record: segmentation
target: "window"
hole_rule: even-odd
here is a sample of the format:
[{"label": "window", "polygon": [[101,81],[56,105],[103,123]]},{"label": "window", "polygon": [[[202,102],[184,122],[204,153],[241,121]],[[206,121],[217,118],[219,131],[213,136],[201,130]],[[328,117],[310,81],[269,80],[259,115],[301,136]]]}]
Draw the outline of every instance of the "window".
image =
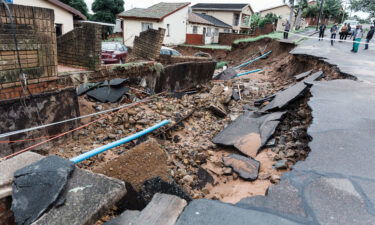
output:
[{"label": "window", "polygon": [[210,29],[208,26],[207,31],[206,37],[207,35],[207,37],[211,37],[212,35],[211,27]]},{"label": "window", "polygon": [[55,24],[56,34],[57,38],[58,37],[62,35],[62,26],[64,25],[60,24]]},{"label": "window", "polygon": [[170,24],[167,24],[167,35],[169,38],[170,34]]},{"label": "window", "polygon": [[224,29],[224,33],[230,33],[230,29],[226,28]]},{"label": "window", "polygon": [[142,31],[145,31],[149,29],[153,29],[153,24],[151,23],[142,23]]},{"label": "window", "polygon": [[234,18],[233,23],[234,26],[238,26],[239,25],[240,15],[241,14],[234,14]]},{"label": "window", "polygon": [[193,34],[197,34],[198,32],[198,26],[193,26]]},{"label": "window", "polygon": [[214,35],[214,36],[218,36],[219,34],[219,28],[215,28]]}]

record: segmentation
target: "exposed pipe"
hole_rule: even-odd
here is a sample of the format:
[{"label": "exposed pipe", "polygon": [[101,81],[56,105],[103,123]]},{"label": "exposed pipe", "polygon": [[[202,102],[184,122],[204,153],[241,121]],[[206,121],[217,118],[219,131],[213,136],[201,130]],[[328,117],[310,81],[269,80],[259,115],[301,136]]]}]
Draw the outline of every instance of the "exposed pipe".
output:
[{"label": "exposed pipe", "polygon": [[85,153],[70,159],[70,161],[71,161],[76,164],[90,158],[108,150],[126,143],[136,139],[145,135],[161,127],[170,123],[170,121],[169,120],[165,120],[153,126],[124,138],[108,144],[97,148]]},{"label": "exposed pipe", "polygon": [[241,65],[234,67],[234,69],[238,69],[248,65],[254,62],[266,57],[267,56],[271,53],[272,53],[272,50],[270,50],[270,51],[258,57],[247,62],[241,64]]},{"label": "exposed pipe", "polygon": [[236,75],[235,77],[238,77],[253,73],[259,72],[263,70],[261,69],[257,69],[255,70],[249,71],[242,73]]}]

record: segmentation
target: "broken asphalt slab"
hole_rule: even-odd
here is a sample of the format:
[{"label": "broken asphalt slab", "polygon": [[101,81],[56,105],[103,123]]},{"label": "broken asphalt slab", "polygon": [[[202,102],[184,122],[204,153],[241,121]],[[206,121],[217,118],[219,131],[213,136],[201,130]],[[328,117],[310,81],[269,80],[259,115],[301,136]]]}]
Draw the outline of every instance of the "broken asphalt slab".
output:
[{"label": "broken asphalt slab", "polygon": [[278,92],[271,102],[261,109],[262,112],[268,112],[278,110],[280,110],[284,108],[289,104],[298,98],[304,95],[308,89],[312,82],[323,77],[324,75],[322,71],[319,71],[309,76],[303,80],[282,91]]},{"label": "broken asphalt slab", "polygon": [[251,157],[255,157],[262,146],[265,145],[268,140],[273,134],[276,128],[279,123],[285,112],[278,112],[267,114],[262,115],[257,113],[251,112],[246,111],[243,115],[239,116],[236,120],[231,123],[222,131],[213,138],[213,143],[218,144],[226,146],[234,146],[243,153]]},{"label": "broken asphalt slab", "polygon": [[44,157],[36,153],[30,152],[26,152],[21,154],[7,160],[0,162],[0,199],[11,195],[12,191],[12,183],[14,179],[14,173],[18,170],[35,162],[43,158]]},{"label": "broken asphalt slab", "polygon": [[87,92],[87,94],[88,96],[97,100],[103,103],[109,102],[114,103],[120,100],[123,95],[127,93],[130,89],[126,87],[119,87],[103,86]]},{"label": "broken asphalt slab", "polygon": [[305,78],[311,74],[312,72],[312,70],[296,75],[295,78],[298,82],[299,81]]},{"label": "broken asphalt slab", "polygon": [[237,173],[238,173],[240,177],[246,180],[253,181],[257,179],[258,177],[259,169],[260,165],[259,161],[249,158],[236,154],[230,154],[229,156],[223,157],[223,162],[225,166],[230,167]]},{"label": "broken asphalt slab", "polygon": [[247,224],[246,225],[250,224],[259,225],[257,224],[276,225],[295,225],[300,224],[284,218],[265,212],[249,209],[245,209],[228,204],[217,201],[204,199],[192,201],[184,210],[177,221],[176,225],[195,225],[199,224],[210,225]]},{"label": "broken asphalt slab", "polygon": [[55,204],[66,185],[69,177],[75,168],[74,163],[66,159],[61,158],[57,156],[49,156],[42,159],[15,172],[14,177],[12,199],[13,197],[12,206],[12,210],[14,214],[16,223],[25,225],[30,224],[40,217],[43,213],[47,211]]},{"label": "broken asphalt slab", "polygon": [[313,119],[312,124],[308,129],[308,134],[313,138],[309,145],[311,151],[305,161],[297,163],[294,167],[299,170],[313,170],[319,173],[328,173],[343,174],[347,176],[359,177],[371,179],[375,179],[375,165],[374,161],[375,153],[370,147],[375,145],[375,107],[375,85],[349,80],[334,80],[326,82],[316,82],[311,90],[312,96],[308,104],[312,110],[312,115]]},{"label": "broken asphalt slab", "polygon": [[227,68],[227,69],[220,73],[215,77],[214,76],[213,80],[229,80],[233,78],[237,75],[237,71],[236,73],[235,69],[231,68]]},{"label": "broken asphalt slab", "polygon": [[65,202],[62,206],[52,208],[35,222],[32,225],[88,225],[95,224],[109,208],[113,207],[117,202],[123,198],[126,193],[125,183],[119,180],[107,177],[103,175],[97,174],[81,169],[75,169],[65,188]]}]

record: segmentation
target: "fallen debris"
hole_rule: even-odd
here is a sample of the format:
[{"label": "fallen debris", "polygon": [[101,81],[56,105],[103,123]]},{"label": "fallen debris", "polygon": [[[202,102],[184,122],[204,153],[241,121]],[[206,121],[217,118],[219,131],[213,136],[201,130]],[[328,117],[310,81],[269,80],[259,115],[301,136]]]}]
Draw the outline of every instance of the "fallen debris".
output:
[{"label": "fallen debris", "polygon": [[243,153],[249,156],[254,158],[258,153],[261,147],[265,145],[268,140],[272,135],[285,112],[278,112],[264,115],[253,112],[247,111],[230,124],[222,131],[213,138],[213,142],[216,144],[219,144],[227,146],[234,146]]},{"label": "fallen debris", "polygon": [[[13,193],[12,210],[14,214],[16,223],[27,225],[32,223],[47,211],[57,202],[61,192],[63,191],[68,181],[69,176],[74,170],[74,165],[71,161],[55,156],[49,156],[38,161],[15,172],[14,177],[15,177],[13,185]],[[26,206],[33,206],[31,207],[24,207]]]},{"label": "fallen debris", "polygon": [[312,70],[305,72],[295,76],[295,78],[298,82],[299,81],[305,78],[311,74],[312,72]]},{"label": "fallen debris", "polygon": [[253,159],[249,158],[239,155],[235,154],[231,154],[230,156],[224,157],[223,158],[224,165],[230,167],[236,172],[240,175],[239,176],[246,180],[253,181],[257,179],[258,177],[259,170],[260,164],[259,162]]}]

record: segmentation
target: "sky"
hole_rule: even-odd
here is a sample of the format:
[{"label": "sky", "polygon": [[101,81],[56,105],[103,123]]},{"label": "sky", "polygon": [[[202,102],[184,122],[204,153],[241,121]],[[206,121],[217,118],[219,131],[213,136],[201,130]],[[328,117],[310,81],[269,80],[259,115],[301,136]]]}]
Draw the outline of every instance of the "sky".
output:
[{"label": "sky", "polygon": [[[191,5],[198,3],[250,3],[254,11],[257,12],[263,9],[283,4],[283,0],[236,0],[232,2],[232,0],[178,0],[124,0],[125,2],[125,10],[128,10],[136,7],[139,8],[145,8],[160,2],[191,2]],[[353,13],[353,15],[358,15],[359,17],[366,18],[368,17],[368,13],[358,12],[357,13]],[[84,0],[87,4],[90,11],[91,13],[91,4],[95,1],[93,0]],[[347,1],[349,0],[345,0],[343,1]],[[288,0],[285,1],[288,2]]]}]

